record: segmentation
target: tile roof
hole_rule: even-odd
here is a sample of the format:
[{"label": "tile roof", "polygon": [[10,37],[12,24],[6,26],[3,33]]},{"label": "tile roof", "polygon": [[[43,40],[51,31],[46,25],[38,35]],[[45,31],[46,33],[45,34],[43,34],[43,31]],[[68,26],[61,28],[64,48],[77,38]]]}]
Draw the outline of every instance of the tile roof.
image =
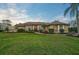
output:
[{"label": "tile roof", "polygon": [[14,25],[17,27],[24,27],[25,25],[21,23]]},{"label": "tile roof", "polygon": [[56,21],[55,21],[51,23],[39,22],[29,22],[16,24],[15,26],[22,27],[26,26],[39,25],[43,25],[43,24],[47,26],[53,24],[57,25],[56,24],[58,25],[59,24],[69,25],[67,24],[62,22]]},{"label": "tile roof", "polygon": [[28,22],[23,24],[27,25],[40,25],[44,23],[45,22]]},{"label": "tile roof", "polygon": [[67,25],[69,24],[61,22],[57,21],[55,21],[49,24],[55,24],[60,25],[58,24],[62,25],[60,24]]}]

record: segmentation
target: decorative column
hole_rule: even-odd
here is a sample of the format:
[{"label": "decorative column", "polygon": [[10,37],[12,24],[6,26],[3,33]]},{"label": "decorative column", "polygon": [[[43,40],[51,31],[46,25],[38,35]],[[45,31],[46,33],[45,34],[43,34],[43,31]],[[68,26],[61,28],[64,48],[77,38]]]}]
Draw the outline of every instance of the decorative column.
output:
[{"label": "decorative column", "polygon": [[34,24],[33,26],[33,31],[34,29]]},{"label": "decorative column", "polygon": [[63,24],[63,28],[64,30],[64,26]]},{"label": "decorative column", "polygon": [[39,32],[39,26],[38,24],[37,29]]},{"label": "decorative column", "polygon": [[60,26],[58,24],[58,33],[60,32],[59,29],[60,31]]}]

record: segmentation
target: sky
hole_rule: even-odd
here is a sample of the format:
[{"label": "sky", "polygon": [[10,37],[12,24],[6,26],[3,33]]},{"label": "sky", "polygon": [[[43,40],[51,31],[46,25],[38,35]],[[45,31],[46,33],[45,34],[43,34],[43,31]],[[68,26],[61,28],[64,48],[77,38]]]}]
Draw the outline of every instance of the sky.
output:
[{"label": "sky", "polygon": [[34,22],[51,22],[57,20],[63,22],[68,22],[70,20],[69,16],[64,17],[64,12],[67,8],[69,5],[70,4],[64,4],[58,3],[60,4],[56,3],[58,4],[54,3],[0,3],[0,20],[8,19],[11,20],[13,25],[17,24],[18,23],[31,22],[29,21]]}]

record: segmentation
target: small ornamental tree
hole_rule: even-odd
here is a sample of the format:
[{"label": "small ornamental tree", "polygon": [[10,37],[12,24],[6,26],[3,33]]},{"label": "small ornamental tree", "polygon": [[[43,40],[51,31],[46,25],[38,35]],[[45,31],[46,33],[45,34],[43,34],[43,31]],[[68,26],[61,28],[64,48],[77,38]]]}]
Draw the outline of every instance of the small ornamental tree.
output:
[{"label": "small ornamental tree", "polygon": [[8,33],[9,30],[8,26],[7,28],[6,26],[5,31],[7,31]]}]

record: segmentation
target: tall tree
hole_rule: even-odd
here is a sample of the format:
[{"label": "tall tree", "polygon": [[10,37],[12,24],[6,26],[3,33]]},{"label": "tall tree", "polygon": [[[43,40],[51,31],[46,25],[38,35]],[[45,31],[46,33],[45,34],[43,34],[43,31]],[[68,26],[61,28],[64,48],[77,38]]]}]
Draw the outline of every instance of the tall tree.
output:
[{"label": "tall tree", "polygon": [[11,26],[11,21],[9,20],[2,20],[3,26],[3,30],[9,31]]},{"label": "tall tree", "polygon": [[77,27],[77,25],[76,20],[72,20],[68,23],[70,23],[70,27]]},{"label": "tall tree", "polygon": [[9,30],[8,26],[7,28],[6,26],[5,31],[8,32]]},{"label": "tall tree", "polygon": [[77,29],[79,34],[79,4],[77,3],[70,3],[70,6],[65,10],[64,15],[65,17],[69,11],[70,13],[70,17],[75,17],[77,22]]}]

